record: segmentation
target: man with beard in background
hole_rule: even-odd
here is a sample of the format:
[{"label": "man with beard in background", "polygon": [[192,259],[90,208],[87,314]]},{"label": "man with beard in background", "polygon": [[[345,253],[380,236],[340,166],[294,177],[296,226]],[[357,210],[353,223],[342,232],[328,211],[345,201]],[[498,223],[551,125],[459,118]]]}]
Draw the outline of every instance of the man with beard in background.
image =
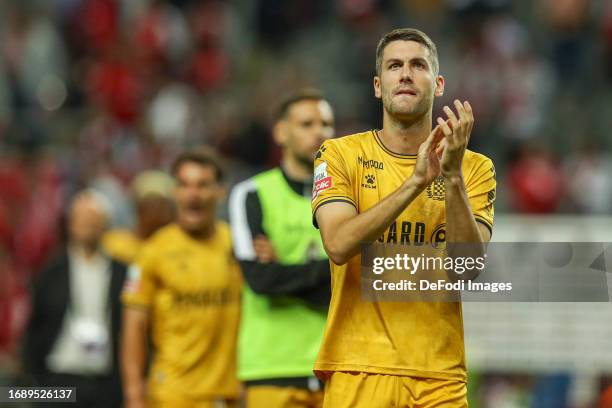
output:
[{"label": "man with beard in background", "polygon": [[[238,266],[233,257],[229,226],[216,219],[216,206],[225,193],[222,183],[222,171],[214,156],[205,150],[192,150],[179,155],[173,167],[176,184],[174,195],[177,209],[177,221],[158,230],[144,245],[129,272],[123,295],[124,309],[124,329],[122,337],[122,367],[126,407],[201,407],[205,408],[237,406],[239,383],[236,377],[236,340],[239,316],[241,278]],[[147,348],[149,331],[154,349],[151,366],[146,382]]]},{"label": "man with beard in background", "polygon": [[305,90],[290,97],[282,103],[277,113],[273,132],[275,141],[283,148],[282,164],[242,182],[233,189],[230,198],[230,213],[235,251],[247,283],[244,288],[239,341],[239,376],[247,386],[247,408],[320,407],[322,403],[321,383],[312,375],[313,364],[322,337],[330,294],[329,262],[325,254],[319,234],[311,223],[310,208],[314,158],[322,142],[332,137],[334,120],[330,104],[316,91]]}]

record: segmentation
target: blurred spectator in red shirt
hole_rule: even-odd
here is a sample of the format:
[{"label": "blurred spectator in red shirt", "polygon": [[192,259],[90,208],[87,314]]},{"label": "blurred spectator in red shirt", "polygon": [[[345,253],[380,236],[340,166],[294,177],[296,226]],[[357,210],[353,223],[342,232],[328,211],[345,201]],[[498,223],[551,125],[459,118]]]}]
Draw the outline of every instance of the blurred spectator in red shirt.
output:
[{"label": "blurred spectator in red shirt", "polygon": [[63,182],[56,161],[41,153],[27,153],[21,159],[5,160],[0,166],[0,196],[3,200],[0,204],[5,215],[4,227],[0,226],[0,235],[4,235],[2,231],[8,231],[8,242],[6,246],[12,254],[12,262],[26,273],[39,268],[58,242],[57,226],[60,219],[63,189]]},{"label": "blurred spectator in red shirt", "polygon": [[102,52],[108,49],[118,39],[119,25],[119,8],[116,0],[83,0],[75,16],[75,20],[78,28],[81,34],[81,40],[87,47],[89,51]]},{"label": "blurred spectator in red shirt", "polygon": [[122,51],[118,46],[110,57],[100,60],[93,64],[86,77],[86,87],[92,102],[119,122],[126,124],[133,124],[136,120],[140,111],[140,105],[144,88],[138,75],[133,66],[126,61],[121,55]]},{"label": "blurred spectator in red shirt", "polygon": [[527,213],[551,213],[556,211],[561,201],[566,183],[564,174],[561,167],[551,153],[542,149],[526,147],[519,153],[518,159],[509,165],[509,183],[512,207],[515,211]]}]

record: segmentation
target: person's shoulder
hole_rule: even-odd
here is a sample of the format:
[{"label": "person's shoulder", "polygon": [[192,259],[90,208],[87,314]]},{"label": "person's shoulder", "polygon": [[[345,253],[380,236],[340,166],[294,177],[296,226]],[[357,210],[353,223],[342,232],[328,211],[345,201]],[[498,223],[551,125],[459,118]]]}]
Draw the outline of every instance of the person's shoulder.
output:
[{"label": "person's shoulder", "polygon": [[[264,170],[254,175],[250,180],[251,180],[255,179],[259,177],[263,177],[275,174],[279,172],[280,168],[279,166],[276,166],[269,169],[265,170]],[[244,181],[248,181],[250,179],[248,179]]]},{"label": "person's shoulder", "polygon": [[230,225],[226,221],[218,219],[215,224],[215,235],[214,239],[222,243],[223,246],[227,246],[231,250],[232,246],[231,229]]},{"label": "person's shoulder", "polygon": [[240,191],[251,190],[255,188],[255,183],[258,178],[270,173],[276,169],[276,167],[266,170],[253,174],[247,178],[241,180],[236,183],[231,189],[230,194],[233,194]]},{"label": "person's shoulder", "polygon": [[487,156],[481,153],[480,153],[467,149],[464,156],[464,162],[469,170],[470,174],[480,174],[485,171],[490,170],[495,176],[495,167],[493,161]]},{"label": "person's shoulder", "polygon": [[228,199],[230,219],[233,221],[233,216],[245,206],[248,206],[248,201],[257,196],[257,177],[267,173],[269,170],[257,174],[241,181],[237,183],[231,188]]},{"label": "person's shoulder", "polygon": [[153,248],[158,248],[161,246],[167,246],[168,242],[171,242],[178,237],[181,233],[179,226],[175,223],[170,223],[160,228],[149,237],[143,244],[143,251],[147,250],[149,251]]},{"label": "person's shoulder", "polygon": [[372,137],[372,131],[366,131],[347,135],[327,140],[324,145],[328,146],[330,145],[340,149],[346,149],[357,148],[361,146],[367,140]]},{"label": "person's shoulder", "polygon": [[114,229],[111,229],[105,232],[104,237],[105,239],[118,240],[131,240],[135,239],[135,237],[134,233],[130,230],[126,228],[118,228]]},{"label": "person's shoulder", "polygon": [[140,264],[145,263],[152,265],[156,263],[159,259],[167,254],[169,249],[175,247],[178,242],[182,242],[182,233],[177,223],[170,223],[160,228],[144,241],[135,258],[135,262]]},{"label": "person's shoulder", "polygon": [[111,256],[112,258],[120,260],[125,263],[131,262],[142,244],[141,238],[140,240],[133,231],[126,229],[112,229],[105,233],[102,239],[102,246],[105,252]]},{"label": "person's shoulder", "polygon": [[215,224],[216,232],[221,235],[226,236],[230,234],[230,227],[228,223],[224,220],[219,219],[215,221]]},{"label": "person's shoulder", "polygon": [[66,246],[62,246],[51,254],[48,259],[39,272],[33,279],[32,284],[37,285],[43,285],[56,280],[58,273],[64,273],[68,270],[69,260],[68,250]]},{"label": "person's shoulder", "polygon": [[354,158],[360,156],[366,151],[368,151],[368,144],[371,143],[372,131],[366,131],[368,132],[363,132],[351,134],[336,138],[327,140],[321,147],[317,155],[316,159],[320,159],[325,160],[325,156],[331,157],[337,160],[340,160],[346,163],[352,163]]},{"label": "person's shoulder", "polygon": [[469,149],[466,149],[464,158],[467,162],[471,163],[475,166],[479,166],[488,163],[493,163],[491,159],[485,155],[481,153],[476,152]]},{"label": "person's shoulder", "polygon": [[261,184],[270,182],[275,183],[281,182],[284,178],[280,166],[276,166],[266,170],[262,171],[256,174],[249,179],[245,180],[245,185],[244,189],[248,190],[248,192],[252,192],[255,190],[261,189]]}]

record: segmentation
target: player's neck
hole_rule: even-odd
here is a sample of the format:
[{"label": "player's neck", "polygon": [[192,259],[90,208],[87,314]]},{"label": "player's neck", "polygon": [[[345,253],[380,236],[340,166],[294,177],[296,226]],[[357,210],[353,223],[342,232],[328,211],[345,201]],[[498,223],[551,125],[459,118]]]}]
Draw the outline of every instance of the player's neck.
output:
[{"label": "player's neck", "polygon": [[282,167],[285,172],[290,179],[294,181],[304,182],[311,181],[313,176],[313,170],[311,165],[307,165],[296,158],[290,154],[285,154],[282,161]]},{"label": "player's neck", "polygon": [[192,238],[196,240],[205,240],[209,238],[214,235],[216,228],[214,220],[209,224],[203,226],[199,228],[191,228],[182,223],[179,218],[178,224],[184,232],[186,234]]},{"label": "player's neck", "polygon": [[394,118],[385,111],[383,119],[383,129],[378,133],[386,148],[396,153],[403,154],[417,154],[419,147],[426,139],[431,131],[431,112],[425,115],[412,121],[401,120]]}]

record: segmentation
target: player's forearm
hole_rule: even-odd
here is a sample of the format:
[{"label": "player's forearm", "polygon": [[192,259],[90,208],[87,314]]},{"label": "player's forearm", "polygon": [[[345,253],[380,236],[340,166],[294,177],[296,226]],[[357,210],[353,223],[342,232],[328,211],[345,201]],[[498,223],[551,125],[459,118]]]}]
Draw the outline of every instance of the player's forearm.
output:
[{"label": "player's forearm", "polygon": [[462,176],[450,178],[445,178],[445,202],[447,223],[446,234],[446,241],[450,243],[483,243],[484,241],[481,235],[472,211]]},{"label": "player's forearm", "polygon": [[[461,176],[445,178],[446,233],[447,251],[448,255],[452,257],[468,257],[475,258],[484,256],[486,249],[486,242],[481,235],[470,205],[463,178]],[[459,278],[466,279],[472,279],[477,277],[479,271],[475,269],[471,273],[467,273]]]},{"label": "player's forearm", "polygon": [[264,263],[256,261],[240,261],[241,270],[246,281],[249,286],[255,293],[263,295],[296,295],[303,291],[316,288],[321,285],[321,282],[326,282],[330,280],[329,264],[327,260],[322,261],[314,261],[303,264],[286,265],[275,262]]},{"label": "player's forearm", "polygon": [[341,265],[360,252],[361,244],[375,241],[401,213],[420,193],[424,187],[418,184],[411,178],[393,193],[386,197],[373,207],[364,212],[344,221],[333,230],[328,232],[327,237],[323,236],[326,251],[331,260],[336,264]]},{"label": "player's forearm", "polygon": [[144,400],[145,396],[145,369],[147,357],[147,325],[129,315],[129,310],[124,313],[124,325],[122,333],[121,350],[121,365],[124,393],[126,401]]}]

